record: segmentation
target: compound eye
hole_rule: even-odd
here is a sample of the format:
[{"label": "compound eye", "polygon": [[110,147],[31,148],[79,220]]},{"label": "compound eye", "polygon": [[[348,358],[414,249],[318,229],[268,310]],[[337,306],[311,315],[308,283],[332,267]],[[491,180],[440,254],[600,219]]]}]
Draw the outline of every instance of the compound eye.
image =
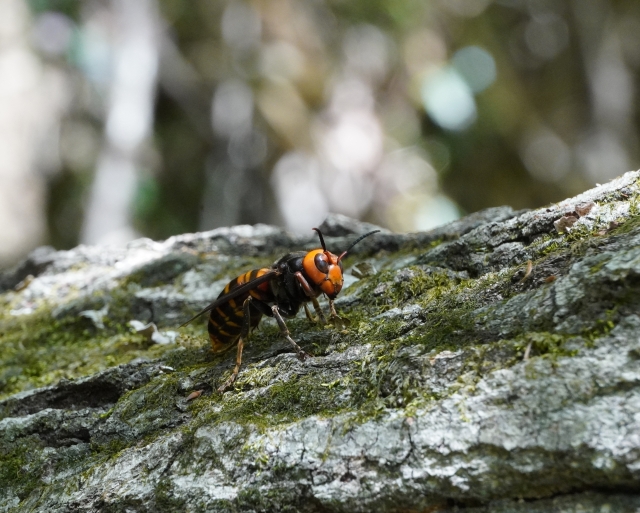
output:
[{"label": "compound eye", "polygon": [[325,255],[321,253],[320,253],[315,256],[314,261],[316,268],[321,272],[325,274],[328,273],[329,269],[329,265],[327,259]]}]

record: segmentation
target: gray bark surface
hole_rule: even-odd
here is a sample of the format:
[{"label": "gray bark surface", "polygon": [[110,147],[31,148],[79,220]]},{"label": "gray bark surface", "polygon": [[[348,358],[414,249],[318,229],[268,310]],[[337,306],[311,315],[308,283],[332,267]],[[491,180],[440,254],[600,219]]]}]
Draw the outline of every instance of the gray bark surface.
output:
[{"label": "gray bark surface", "polygon": [[[271,319],[264,319],[245,347],[244,363],[234,388],[222,395],[215,392],[235,364],[235,351],[215,356],[210,349],[203,320],[180,330],[176,327],[215,298],[229,280],[250,269],[267,266],[287,251],[317,247],[315,237],[296,237],[274,226],[242,226],[174,237],[161,243],[142,239],[121,248],[81,247],[68,251],[38,250],[0,280],[0,511],[213,512],[293,511],[310,512],[635,512],[640,510],[640,176],[634,171],[572,199],[533,211],[515,212],[505,206],[480,212],[430,232],[400,235],[384,232],[363,240],[346,261],[346,284],[335,305],[350,324],[339,328],[312,324],[301,315],[287,322],[294,339],[314,357],[300,362]],[[328,248],[337,254],[372,226],[334,215],[323,224]],[[155,323],[145,332],[134,332],[128,322]],[[351,272],[365,261],[376,270],[357,274]]]}]

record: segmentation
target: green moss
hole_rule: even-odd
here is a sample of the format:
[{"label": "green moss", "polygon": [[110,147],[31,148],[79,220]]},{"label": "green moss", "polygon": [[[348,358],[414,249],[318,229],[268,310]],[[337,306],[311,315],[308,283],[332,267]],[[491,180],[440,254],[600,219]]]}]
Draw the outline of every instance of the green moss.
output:
[{"label": "green moss", "polygon": [[562,247],[560,240],[550,235],[544,235],[540,240],[535,243],[534,247],[537,251],[537,254],[539,258],[547,256],[556,252]]},{"label": "green moss", "polygon": [[188,342],[189,346],[181,346],[184,339],[182,336],[177,341],[180,347],[168,349],[162,356],[163,363],[168,366],[175,369],[194,369],[208,365],[212,362],[222,358],[226,358],[230,351],[222,354],[212,354],[210,342],[204,337],[194,337]]},{"label": "green moss", "polygon": [[367,282],[361,291],[359,295],[365,305],[393,307],[402,305],[420,298],[425,302],[440,296],[457,283],[444,271],[428,271],[416,266],[410,266],[399,271],[387,270],[383,271]]},{"label": "green moss", "polygon": [[270,501],[265,497],[263,492],[257,487],[247,487],[240,490],[236,502],[245,507],[249,507],[256,511],[267,511],[270,505]]},{"label": "green moss", "polygon": [[390,256],[390,261],[395,262],[412,257],[417,257],[435,248],[451,239],[443,238],[438,238],[431,241],[423,242],[413,239],[411,239],[404,243],[398,250],[393,252]]},{"label": "green moss", "polygon": [[469,343],[478,341],[478,335],[475,329],[475,318],[473,306],[456,306],[452,305],[450,309],[437,309],[428,315],[425,323],[421,326],[409,337],[408,342],[422,345],[427,350],[434,350],[455,349]]},{"label": "green moss", "polygon": [[175,409],[176,398],[180,397],[179,386],[180,373],[172,373],[157,376],[145,385],[126,394],[116,405],[113,415],[117,415],[119,419],[130,424],[135,423],[138,428],[138,432],[143,434],[147,431],[152,431],[163,426],[165,419],[161,415],[164,410],[171,410]]},{"label": "green moss", "polygon": [[616,309],[605,311],[605,319],[596,319],[595,323],[581,332],[581,335],[589,346],[593,346],[597,340],[609,334],[614,329],[615,325]]},{"label": "green moss", "polygon": [[121,439],[116,438],[111,440],[105,444],[91,443],[91,449],[94,454],[99,455],[103,458],[110,458],[115,456],[120,453],[130,445],[127,442]]},{"label": "green moss", "polygon": [[529,349],[529,357],[536,356],[543,356],[555,358],[562,356],[574,356],[578,353],[576,349],[567,349],[565,345],[570,336],[564,334],[544,332],[529,332],[522,335],[515,340],[515,347],[520,355],[524,355]]},{"label": "green moss", "polygon": [[158,511],[165,512],[170,512],[185,511],[186,505],[186,501],[183,499],[175,496],[171,482],[168,478],[161,478],[155,488],[155,492],[154,496],[155,500],[155,505]]},{"label": "green moss", "polygon": [[640,204],[640,201],[636,200],[633,204],[632,202],[633,209],[630,205],[630,211],[631,217],[627,217],[616,220],[620,225],[610,231],[610,235],[621,235],[625,234],[630,233],[636,230],[640,227],[640,211],[637,205]]},{"label": "green moss", "polygon": [[[345,389],[339,382],[329,386],[325,383],[320,383],[316,376],[291,376],[289,380],[274,383],[261,394],[250,397],[237,391],[234,395],[225,398],[221,405],[222,409],[214,414],[215,421],[229,420],[243,424],[247,423],[257,425],[272,425],[292,422],[313,415],[333,415],[347,408],[352,408],[357,405],[358,400],[354,401],[353,397],[347,402],[339,400],[339,396]],[[245,376],[242,381],[252,378]],[[242,382],[237,383],[241,386]]]},{"label": "green moss", "polygon": [[44,386],[63,379],[73,379],[91,374],[115,365],[128,362],[138,357],[157,358],[167,351],[170,347],[149,344],[144,337],[128,332],[117,333],[112,329],[97,331],[90,323],[88,319],[67,317],[60,320],[52,319],[46,310],[29,316],[0,321],[0,398],[8,396],[23,390]]},{"label": "green moss", "polygon": [[571,228],[571,230],[564,234],[564,241],[570,244],[574,242],[580,242],[586,239],[591,239],[595,235],[599,228],[595,227],[595,223],[592,225],[582,224],[578,223]]},{"label": "green moss", "polygon": [[40,478],[44,461],[41,451],[41,445],[35,435],[14,440],[9,443],[3,443],[0,449],[0,490],[10,490],[23,500],[36,488],[42,483]]},{"label": "green moss", "polygon": [[591,275],[598,273],[609,261],[610,260],[608,256],[603,256],[603,257],[600,262],[597,263],[591,267],[589,271]]},{"label": "green moss", "polygon": [[[629,211],[628,213],[630,217],[635,217],[639,215],[640,213],[640,195],[636,194],[636,195],[629,199]],[[636,185],[638,185],[640,181],[636,181]]]}]

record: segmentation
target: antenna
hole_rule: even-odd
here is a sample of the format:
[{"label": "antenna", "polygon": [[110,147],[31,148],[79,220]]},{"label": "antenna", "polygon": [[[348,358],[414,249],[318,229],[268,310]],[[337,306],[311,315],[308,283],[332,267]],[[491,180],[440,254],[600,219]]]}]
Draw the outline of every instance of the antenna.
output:
[{"label": "antenna", "polygon": [[318,228],[312,228],[312,230],[315,230],[318,234],[322,247],[325,252],[327,251],[325,243],[323,236],[321,232]]},{"label": "antenna", "polygon": [[373,234],[380,232],[380,230],[376,230],[369,232],[361,236],[354,241],[347,250],[340,255],[338,259],[338,263],[344,256],[346,256],[349,251],[357,244],[365,238]]}]

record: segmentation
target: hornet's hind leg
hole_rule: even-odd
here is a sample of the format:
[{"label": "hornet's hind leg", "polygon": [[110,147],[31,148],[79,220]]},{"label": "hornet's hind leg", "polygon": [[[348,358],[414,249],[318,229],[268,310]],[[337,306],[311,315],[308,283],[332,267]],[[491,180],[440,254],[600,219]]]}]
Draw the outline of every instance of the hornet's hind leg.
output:
[{"label": "hornet's hind leg", "polygon": [[293,346],[296,351],[298,357],[301,361],[310,356],[308,353],[307,353],[291,338],[290,333],[280,313],[277,304],[270,308],[277,322],[282,336]]},{"label": "hornet's hind leg", "polygon": [[250,309],[252,299],[250,295],[243,303],[243,320],[241,328],[241,332],[238,340],[237,347],[236,365],[235,366],[230,377],[217,389],[219,393],[222,393],[232,386],[236,379],[242,362],[242,355],[244,344],[244,342],[248,337],[251,324]]}]

